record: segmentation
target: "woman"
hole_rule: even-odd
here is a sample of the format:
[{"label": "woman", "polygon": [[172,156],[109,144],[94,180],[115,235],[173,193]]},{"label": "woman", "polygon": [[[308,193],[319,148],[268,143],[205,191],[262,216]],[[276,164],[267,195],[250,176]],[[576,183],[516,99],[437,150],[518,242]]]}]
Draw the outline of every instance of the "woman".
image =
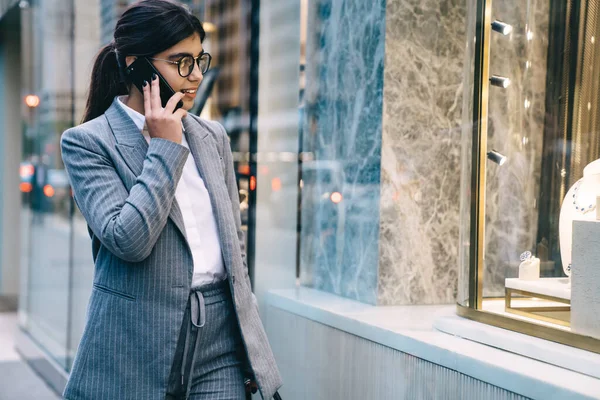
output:
[{"label": "woman", "polygon": [[[220,124],[200,119],[185,112],[193,106],[195,93],[210,63],[210,57],[201,46],[205,33],[200,21],[180,5],[164,0],[147,0],[132,5],[117,22],[113,42],[101,50],[94,64],[84,123],[65,132],[61,142],[63,158],[73,188],[75,201],[88,223],[95,266],[93,288],[88,308],[88,318],[64,395],[68,399],[244,399],[246,381],[256,382],[264,399],[270,399],[282,383],[252,294],[246,266],[243,235],[240,225],[239,202],[231,153],[226,133]],[[144,85],[142,94],[128,79],[125,69],[139,57],[147,57],[176,92],[163,109],[159,95],[159,81],[156,76]],[[175,106],[181,99],[183,107],[174,112]]]}]

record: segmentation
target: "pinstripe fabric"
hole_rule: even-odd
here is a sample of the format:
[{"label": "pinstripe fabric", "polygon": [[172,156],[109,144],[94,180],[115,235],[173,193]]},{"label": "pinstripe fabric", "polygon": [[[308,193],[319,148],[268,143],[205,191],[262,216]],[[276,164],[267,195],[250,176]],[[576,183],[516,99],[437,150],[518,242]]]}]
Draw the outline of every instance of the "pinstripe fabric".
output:
[{"label": "pinstripe fabric", "polygon": [[[245,398],[243,363],[245,356],[242,341],[235,316],[231,295],[226,283],[208,285],[200,289],[205,301],[205,309],[206,321],[203,327],[197,328],[192,325],[190,315],[191,311],[189,302],[183,323],[169,383],[169,399],[184,399],[187,391],[190,400],[237,400]],[[185,377],[183,386],[181,382],[181,367],[185,353],[184,348],[187,342],[191,351],[187,353]]]},{"label": "pinstripe fabric", "polygon": [[[95,265],[94,284],[88,307],[88,318],[64,395],[67,399],[164,399],[169,375],[186,306],[192,278],[193,266],[182,217],[175,198],[175,189],[189,151],[184,147],[168,140],[154,139],[147,143],[132,121],[121,108],[114,103],[103,116],[66,131],[61,140],[63,158],[73,189],[76,201],[89,226]],[[231,152],[225,131],[220,124],[189,116],[183,120],[190,149],[209,192],[218,227],[222,250],[237,318],[250,364],[264,399],[270,399],[281,384],[281,379],[254,301],[247,272],[239,212],[239,202]]]}]

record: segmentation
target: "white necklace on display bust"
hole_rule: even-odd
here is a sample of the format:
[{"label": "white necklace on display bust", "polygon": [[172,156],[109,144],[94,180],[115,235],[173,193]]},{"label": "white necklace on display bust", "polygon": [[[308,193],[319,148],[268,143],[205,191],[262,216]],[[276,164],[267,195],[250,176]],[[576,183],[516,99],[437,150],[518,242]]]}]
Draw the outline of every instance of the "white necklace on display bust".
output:
[{"label": "white necklace on display bust", "polygon": [[581,213],[585,214],[591,211],[595,210],[596,206],[595,200],[593,203],[585,204],[582,207],[579,203],[578,199],[579,189],[582,183],[582,180],[579,180],[575,185],[573,193],[573,204],[575,205],[575,209]]}]

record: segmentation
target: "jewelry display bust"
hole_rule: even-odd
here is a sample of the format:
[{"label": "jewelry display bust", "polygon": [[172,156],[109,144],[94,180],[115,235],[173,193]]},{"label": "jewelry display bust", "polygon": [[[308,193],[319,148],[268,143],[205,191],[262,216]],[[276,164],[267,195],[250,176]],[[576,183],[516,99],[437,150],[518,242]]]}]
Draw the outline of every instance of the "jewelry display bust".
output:
[{"label": "jewelry display bust", "polygon": [[559,223],[559,234],[561,258],[564,272],[569,278],[571,274],[572,240],[572,225],[574,220],[592,221],[596,219],[596,199],[600,194],[600,159],[592,162],[584,168],[583,177],[572,186],[567,193],[561,207]]}]

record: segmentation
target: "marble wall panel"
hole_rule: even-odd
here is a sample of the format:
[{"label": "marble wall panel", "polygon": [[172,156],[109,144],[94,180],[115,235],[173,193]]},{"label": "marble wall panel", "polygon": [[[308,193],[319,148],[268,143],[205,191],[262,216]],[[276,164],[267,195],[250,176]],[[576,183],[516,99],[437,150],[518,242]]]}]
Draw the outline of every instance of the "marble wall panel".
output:
[{"label": "marble wall panel", "polygon": [[[310,2],[302,151],[312,153],[315,160],[303,163],[301,274],[304,284],[362,301],[384,305],[447,303],[455,301],[457,293],[459,226],[463,225],[465,248],[463,255],[468,254],[467,212],[460,218],[461,191],[465,211],[470,187],[460,185],[462,171],[471,170],[461,162],[461,151],[470,157],[470,141],[462,140],[470,131],[470,102],[462,96],[472,94],[472,66],[464,54],[467,35],[468,8],[474,11],[475,1],[446,0],[442,1],[389,0],[371,8],[358,1],[339,2]],[[508,37],[492,34],[491,73],[511,77],[512,87],[503,91],[495,87],[490,91],[489,146],[508,156],[505,166],[488,163],[485,294],[500,294],[504,278],[510,275],[521,251],[534,248],[537,224],[536,197],[539,190],[545,87],[545,72],[549,9],[545,1],[495,3],[494,17],[513,24],[515,31]],[[339,192],[344,200],[337,204],[331,201],[332,192]],[[459,264],[468,264],[466,255]]]},{"label": "marble wall panel", "polygon": [[312,154],[312,160],[305,160],[302,165],[302,204],[300,262],[302,282],[306,285],[371,304],[377,303],[377,285],[379,253],[380,172],[385,34],[385,0],[319,0],[309,2],[306,53],[306,81],[302,135],[302,152]]},{"label": "marble wall panel", "polygon": [[381,211],[379,283],[378,303],[383,305],[449,303],[454,302],[457,290],[459,226],[459,197],[461,169],[461,119],[463,108],[463,74],[466,31],[467,3],[462,0],[388,0],[386,20],[386,54],[382,156]]}]

